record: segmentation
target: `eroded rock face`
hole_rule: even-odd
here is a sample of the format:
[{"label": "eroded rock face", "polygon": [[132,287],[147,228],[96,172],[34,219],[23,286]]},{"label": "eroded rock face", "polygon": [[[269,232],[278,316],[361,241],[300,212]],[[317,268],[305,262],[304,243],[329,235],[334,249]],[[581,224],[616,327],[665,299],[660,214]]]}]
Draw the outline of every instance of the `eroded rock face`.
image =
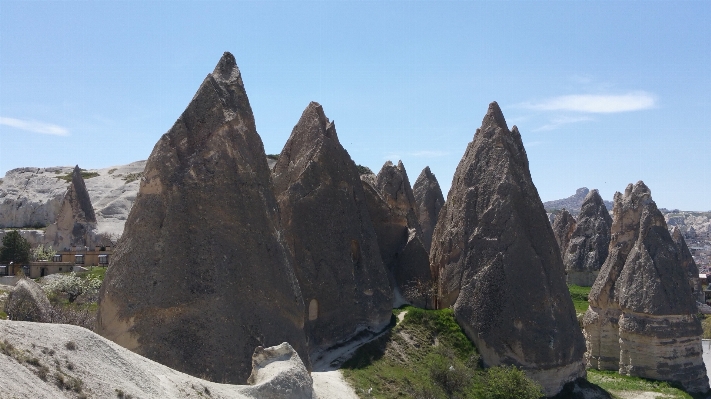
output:
[{"label": "eroded rock face", "polygon": [[692,291],[694,297],[697,302],[705,303],[705,296],[703,292],[701,279],[699,277],[699,270],[686,243],[680,228],[676,226],[674,226],[671,231],[672,238],[680,252],[682,269],[686,271]]},{"label": "eroded rock face", "polygon": [[700,322],[696,315],[696,305],[690,290],[686,271],[682,267],[682,256],[669,233],[663,216],[652,199],[650,190],[641,181],[627,187],[624,195],[616,192],[614,200],[612,234],[609,254],[589,295],[590,306],[583,320],[588,351],[586,357],[591,368],[618,370],[622,374],[675,382],[691,392],[705,392],[710,388],[702,358]]},{"label": "eroded rock face", "polygon": [[422,232],[422,240],[426,250],[429,252],[431,247],[432,237],[437,221],[438,215],[444,203],[444,198],[438,182],[435,176],[430,170],[428,165],[422,171],[415,182],[413,188],[413,192],[416,204],[419,211],[419,220]]},{"label": "eroded rock face", "polygon": [[334,123],[329,121],[318,103],[312,102],[306,108],[284,147],[273,170],[274,187],[287,240],[295,256],[295,268],[306,305],[303,315],[306,320],[305,329],[312,354],[348,339],[364,329],[378,330],[390,321],[392,296],[384,266],[380,257],[376,235],[366,205],[365,197],[356,165],[339,142]]},{"label": "eroded rock face", "polygon": [[561,253],[565,253],[566,250],[571,237],[576,227],[576,219],[564,208],[555,218],[552,226],[556,241],[557,242]]},{"label": "eroded rock face", "polygon": [[81,169],[77,166],[73,169],[71,183],[67,190],[55,222],[47,228],[45,235],[45,240],[51,241],[54,247],[58,249],[68,248],[74,246],[84,246],[93,247],[96,232],[97,222],[93,207],[83,178],[81,174]]},{"label": "eroded rock face", "polygon": [[394,307],[406,302],[423,307],[432,305],[431,291],[425,290],[432,283],[428,253],[423,244],[416,203],[404,165],[400,161],[397,166],[388,160],[375,178],[365,176],[360,176],[364,183],[364,190],[369,211],[377,236],[381,256],[389,275],[390,282],[395,298]]},{"label": "eroded rock face", "polygon": [[568,243],[563,253],[563,260],[567,275],[567,283],[582,286],[592,286],[601,268],[607,257],[609,248],[612,220],[606,207],[597,190],[590,190],[584,201]]},{"label": "eroded rock face", "polygon": [[303,328],[304,304],[293,268],[293,260],[284,239],[262,142],[258,134],[239,70],[232,55],[225,53],[212,73],[207,76],[186,109],[170,130],[159,139],[148,160],[137,198],[126,223],[123,236],[116,249],[100,293],[97,332],[123,346],[160,363],[187,373],[226,383],[245,383],[251,371],[251,359],[254,348],[289,342],[309,365]]},{"label": "eroded rock face", "polygon": [[439,308],[452,306],[458,322],[477,347],[486,365],[512,364],[522,367],[529,376],[541,384],[547,397],[558,393],[565,383],[586,375],[582,357],[585,351],[584,341],[566,284],[561,256],[551,227],[536,189],[532,182],[525,150],[517,128],[509,129],[497,104],[493,102],[457,168],[447,200],[440,213],[433,237],[430,260],[439,277]]},{"label": "eroded rock face", "polygon": [[37,283],[28,278],[23,278],[17,282],[13,290],[9,293],[4,310],[10,319],[16,321],[51,322],[51,305],[45,293]]}]

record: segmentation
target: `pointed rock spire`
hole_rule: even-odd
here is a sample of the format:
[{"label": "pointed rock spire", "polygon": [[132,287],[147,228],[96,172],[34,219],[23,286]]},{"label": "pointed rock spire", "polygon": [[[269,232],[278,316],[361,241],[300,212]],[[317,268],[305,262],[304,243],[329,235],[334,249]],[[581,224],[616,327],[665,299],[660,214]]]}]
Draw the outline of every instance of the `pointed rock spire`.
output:
[{"label": "pointed rock spire", "polygon": [[474,136],[456,170],[446,202],[440,212],[432,241],[430,260],[439,282],[439,308],[453,307],[457,321],[477,347],[486,365],[513,364],[523,368],[527,375],[541,384],[547,397],[559,393],[564,385],[585,375],[583,360],[585,345],[566,284],[561,256],[540,198],[530,176],[527,157],[518,130],[509,131],[497,103],[492,103],[481,127]]},{"label": "pointed rock spire", "polygon": [[92,247],[94,244],[94,239],[97,233],[96,228],[96,218],[92,203],[79,167],[78,165],[73,169],[71,182],[64,197],[55,221],[52,225],[48,226],[45,235],[46,239],[57,249],[65,249],[73,246]]},{"label": "pointed rock spire", "polygon": [[278,201],[286,238],[295,256],[295,268],[306,306],[304,311],[305,329],[313,362],[319,362],[319,352],[349,339],[364,330],[379,331],[390,321],[392,297],[386,272],[379,254],[377,239],[366,205],[365,196],[356,165],[338,140],[334,124],[327,119],[320,104],[313,102],[307,106],[280,154],[273,170],[274,191]]},{"label": "pointed rock spire", "polygon": [[444,198],[438,182],[435,176],[430,170],[429,166],[426,166],[416,180],[413,187],[413,192],[416,204],[419,211],[419,220],[422,232],[422,238],[425,249],[429,252],[431,247],[432,237],[437,221],[438,215],[444,203]]},{"label": "pointed rock spire", "polygon": [[172,127],[156,144],[147,162],[143,179],[100,293],[96,332],[131,350],[174,369],[214,381],[244,384],[250,375],[252,354],[257,346],[266,347],[288,341],[308,366],[309,360],[303,326],[303,300],[293,268],[293,259],[282,235],[277,202],[271,190],[271,179],[262,142],[256,130],[250,105],[233,56],[226,52],[213,72],[206,77],[188,106]]},{"label": "pointed rock spire", "polygon": [[561,253],[565,252],[571,237],[576,227],[576,222],[574,217],[564,208],[555,218],[552,228]]},{"label": "pointed rock spire", "polygon": [[672,238],[680,252],[682,269],[686,271],[694,296],[697,302],[705,303],[705,295],[702,289],[702,283],[699,277],[699,269],[687,245],[681,230],[678,226],[674,226],[671,231]]}]

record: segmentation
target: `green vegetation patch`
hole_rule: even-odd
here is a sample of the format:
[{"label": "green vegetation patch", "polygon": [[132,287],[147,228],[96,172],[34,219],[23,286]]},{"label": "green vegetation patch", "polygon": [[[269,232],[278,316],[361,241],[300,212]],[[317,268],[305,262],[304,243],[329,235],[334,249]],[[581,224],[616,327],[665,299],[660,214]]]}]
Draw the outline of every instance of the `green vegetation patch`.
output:
[{"label": "green vegetation patch", "polygon": [[591,287],[585,287],[569,284],[568,287],[569,291],[575,307],[576,313],[585,313],[589,306],[588,301],[588,297]]},{"label": "green vegetation patch", "polygon": [[401,323],[379,338],[359,348],[352,359],[346,362],[341,370],[361,398],[412,398],[417,399],[476,398],[513,399],[540,398],[542,394],[539,386],[527,378],[522,371],[514,367],[494,367],[483,370],[476,348],[467,338],[455,320],[452,309],[426,310],[410,307],[406,307],[393,313],[408,312]]},{"label": "green vegetation patch", "polygon": [[138,172],[140,173],[129,173],[124,176],[123,179],[126,183],[127,184],[137,180],[143,177],[144,173],[142,172]]},{"label": "green vegetation patch", "polygon": [[[99,176],[99,173],[95,172],[89,172],[84,169],[80,169],[81,171],[81,175],[84,180]],[[57,176],[56,177],[57,179],[66,180],[64,181],[70,182],[72,179],[73,172],[71,172],[65,175]]]},{"label": "green vegetation patch", "polygon": [[668,382],[657,381],[640,378],[621,375],[614,371],[604,371],[588,369],[587,374],[588,381],[599,386],[612,394],[615,398],[628,397],[618,394],[621,392],[653,392],[662,394],[666,396],[659,395],[665,399],[694,399],[695,397],[677,388],[673,387]]}]

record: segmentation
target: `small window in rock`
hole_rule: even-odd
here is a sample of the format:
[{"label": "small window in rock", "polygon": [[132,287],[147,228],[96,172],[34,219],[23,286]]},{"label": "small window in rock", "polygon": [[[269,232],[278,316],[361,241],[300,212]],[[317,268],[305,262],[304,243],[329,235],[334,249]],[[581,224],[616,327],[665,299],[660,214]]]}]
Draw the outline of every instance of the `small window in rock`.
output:
[{"label": "small window in rock", "polygon": [[357,264],[360,260],[361,255],[359,242],[356,240],[352,240],[351,243],[351,253],[352,263]]},{"label": "small window in rock", "polygon": [[318,302],[316,299],[312,299],[309,304],[309,314],[308,316],[310,321],[316,320],[318,317]]}]

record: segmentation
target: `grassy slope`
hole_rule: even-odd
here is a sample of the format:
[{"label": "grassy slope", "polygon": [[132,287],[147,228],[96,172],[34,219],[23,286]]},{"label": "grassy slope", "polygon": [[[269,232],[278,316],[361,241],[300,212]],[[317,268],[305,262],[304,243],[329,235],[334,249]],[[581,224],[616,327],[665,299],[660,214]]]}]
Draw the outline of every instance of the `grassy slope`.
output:
[{"label": "grassy slope", "polygon": [[567,285],[577,313],[586,313],[588,306],[588,295],[590,291],[591,287],[585,287],[574,285]]}]

